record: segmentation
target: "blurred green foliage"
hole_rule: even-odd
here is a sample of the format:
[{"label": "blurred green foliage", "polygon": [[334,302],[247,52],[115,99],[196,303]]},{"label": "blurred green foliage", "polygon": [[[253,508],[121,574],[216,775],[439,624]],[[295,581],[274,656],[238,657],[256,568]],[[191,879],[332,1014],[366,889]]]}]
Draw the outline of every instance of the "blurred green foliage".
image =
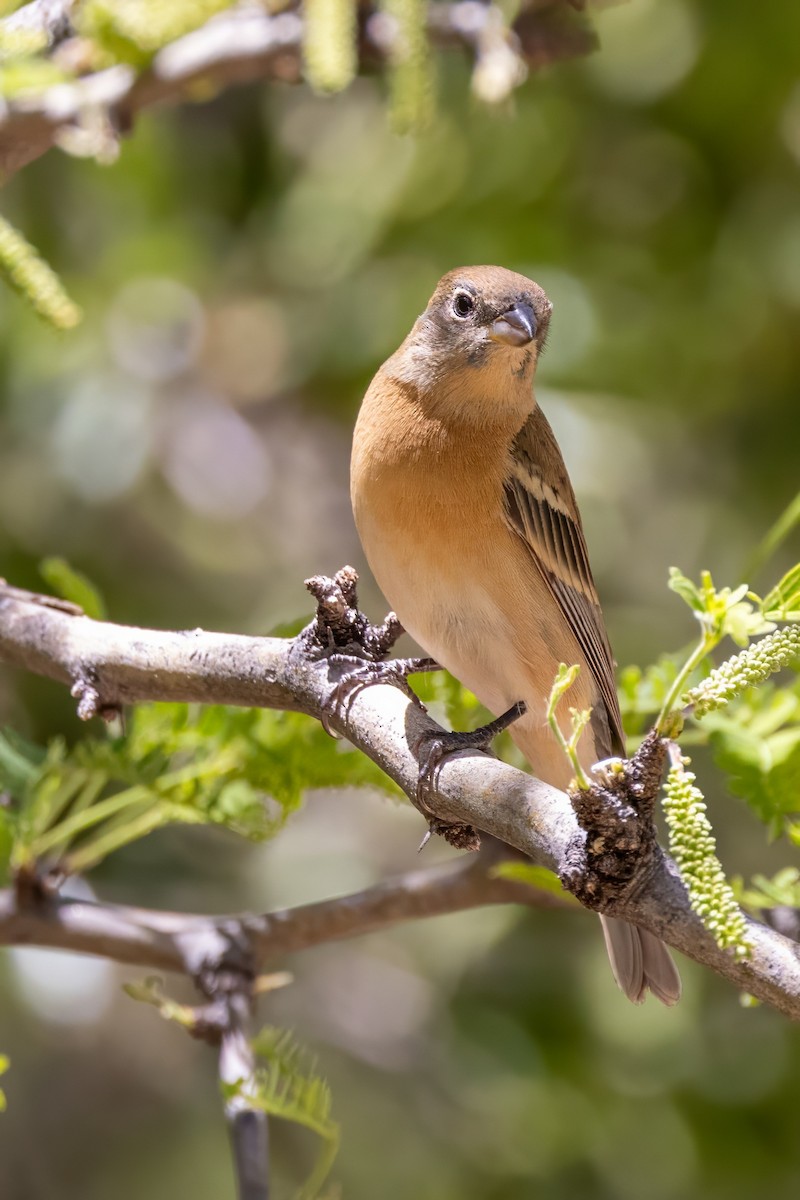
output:
[{"label": "blurred green foliage", "polygon": [[81,609],[85,615],[93,619],[102,620],[107,616],[105,601],[97,589],[85,575],[71,567],[64,558],[52,556],[44,560],[39,566],[40,573],[51,592]]},{"label": "blurred green foliage", "polygon": [[[296,713],[165,704],[136,708],[122,736],[84,738],[68,748],[60,737],[52,740],[46,749],[30,745],[11,730],[0,734],[0,788],[7,794],[6,806],[0,810],[0,879],[10,869],[50,869],[60,876],[88,871],[112,852],[171,823],[211,823],[257,841],[274,836],[300,804],[307,789],[347,785],[380,787],[397,795],[396,786],[370,761],[350,747],[338,746],[318,723]],[[2,841],[10,848],[3,862]]]},{"label": "blurred green foliage", "polygon": [[741,882],[737,880],[737,887],[741,894],[743,903],[755,911],[773,908],[777,906],[787,906],[793,908],[800,908],[800,870],[792,867],[783,869],[770,879],[758,874],[754,876],[750,886],[747,890],[741,891]]},{"label": "blurred green foliage", "polygon": [[775,837],[784,834],[796,845],[800,843],[800,687],[796,683],[793,689],[764,688],[758,693],[747,693],[733,714],[711,714],[707,720],[715,763],[726,773],[728,786],[733,794],[744,798]]},{"label": "blurred green foliage", "polygon": [[[760,589],[798,560],[796,525],[769,564],[770,581],[744,571],[754,545],[797,493],[796,399],[800,385],[800,101],[796,58],[800,10],[729,0],[633,0],[597,11],[598,55],[536,75],[498,111],[468,98],[470,67],[458,54],[437,55],[439,108],[424,134],[404,139],[388,129],[383,79],[363,78],[329,100],[282,85],[231,90],[210,103],[146,114],[111,169],[52,152],[6,186],[3,213],[39,247],[86,314],[69,336],[45,329],[13,295],[0,294],[0,576],[37,590],[40,559],[58,554],[100,585],[112,619],[179,628],[199,625],[260,633],[304,608],[302,577],[362,560],[350,520],[346,484],[349,428],[368,377],[401,340],[442,272],[462,262],[499,262],[538,278],[556,305],[537,391],[564,448],[581,501],[600,593],[618,660],[643,666],[621,674],[628,729],[640,734],[666,701],[691,628],[664,586],[669,564]],[[269,1020],[317,1047],[346,1134],[335,1172],[346,1195],[501,1200],[577,1196],[591,1200],[735,1200],[797,1191],[800,1175],[794,1112],[800,1034],[768,1009],[744,1010],[729,987],[684,963],[685,997],[676,1010],[631,1009],[610,982],[597,929],[583,913],[491,911],[456,916],[295,958],[296,984],[269,998]],[[218,1198],[232,1192],[211,1063],[195,1047],[118,995],[118,973],[92,974],[84,960],[13,952],[1,966],[2,1047],[14,1056],[0,1138],[0,1193],[9,1200]],[[109,859],[96,875],[105,895],[178,908],[268,908],[350,890],[416,863],[419,823],[404,809],[318,789],[304,812],[263,848],[234,843],[225,827],[165,829]],[[764,812],[784,811],[773,832],[790,832],[797,706],[767,685],[734,701],[752,712],[708,714],[710,748],[693,751],[725,867],[754,882],[744,892],[793,898],[785,842],[768,848],[748,804],[764,792]],[[7,671],[0,678],[0,718],[35,745],[62,737],[64,771],[78,771],[83,736],[65,688]],[[276,1194],[303,1180],[309,1151],[289,1126],[275,1125]],[[212,727],[207,749],[190,713],[188,762],[213,761],[220,744]],[[729,760],[730,719],[752,721],[750,745]],[[265,772],[245,781],[260,806],[274,784]],[[457,728],[481,719],[449,696]],[[730,799],[747,762],[747,805]],[[382,607],[365,574],[363,596],[371,611]],[[109,795],[133,785],[109,772]]]}]

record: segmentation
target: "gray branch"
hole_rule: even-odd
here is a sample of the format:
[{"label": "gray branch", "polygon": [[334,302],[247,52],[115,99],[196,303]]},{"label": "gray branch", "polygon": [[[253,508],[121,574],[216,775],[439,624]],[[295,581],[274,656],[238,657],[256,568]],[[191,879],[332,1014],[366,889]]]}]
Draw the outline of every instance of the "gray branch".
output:
[{"label": "gray branch", "polygon": [[252,994],[249,986],[231,988],[225,999],[226,1026],[221,1035],[219,1057],[219,1075],[222,1086],[232,1089],[223,1102],[231,1144],[238,1200],[269,1200],[269,1139],[267,1115],[261,1108],[251,1102],[251,1096],[256,1087],[255,1077],[256,1067],[255,1057],[250,1041]]},{"label": "gray branch", "polygon": [[200,979],[234,960],[239,965],[244,947],[255,971],[288,954],[330,942],[374,932],[406,920],[435,916],[487,905],[514,902],[544,907],[557,907],[570,903],[569,899],[494,876],[492,869],[497,856],[493,849],[440,866],[413,871],[356,893],[262,915],[246,914],[209,917],[82,901],[44,894],[31,903],[12,889],[0,890],[0,944],[40,946],[96,955],[124,964],[152,970],[183,972]]},{"label": "gray branch", "polygon": [[[326,658],[311,658],[302,639],[252,638],[202,632],[160,632],[97,622],[41,598],[8,587],[0,588],[0,660],[68,684],[78,698],[83,717],[130,702],[165,700],[286,708],[321,718],[338,671]],[[582,837],[569,796],[490,756],[470,751],[446,758],[438,775],[435,816],[442,821],[472,825],[562,876],[575,867],[569,852]],[[719,948],[693,911],[675,868],[666,856],[656,856],[646,877],[639,876],[606,910],[635,922],[734,984],[791,1017],[800,1017],[800,946],[757,921],[747,923],[753,956],[743,963]],[[382,683],[359,690],[345,710],[327,714],[331,726],[375,761],[415,803],[419,761],[415,748],[423,734],[440,732],[440,727],[396,687]],[[328,901],[288,913],[239,920],[261,955],[314,944],[422,914],[414,911],[415,894],[407,880],[397,889],[387,885],[346,901]],[[44,914],[14,911],[7,899],[5,913],[0,912],[0,935],[5,939],[99,951],[105,920],[90,906],[64,900]],[[197,951],[186,917],[155,916],[137,923],[125,909],[113,957],[168,967]]]}]

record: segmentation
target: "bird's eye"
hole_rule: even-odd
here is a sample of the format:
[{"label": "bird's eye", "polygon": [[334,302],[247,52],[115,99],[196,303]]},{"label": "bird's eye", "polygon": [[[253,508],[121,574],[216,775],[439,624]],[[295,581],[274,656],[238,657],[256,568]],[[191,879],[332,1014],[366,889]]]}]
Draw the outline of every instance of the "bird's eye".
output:
[{"label": "bird's eye", "polygon": [[461,319],[467,318],[475,309],[475,301],[473,297],[469,292],[463,291],[458,291],[455,295],[452,302],[452,308],[454,315]]}]

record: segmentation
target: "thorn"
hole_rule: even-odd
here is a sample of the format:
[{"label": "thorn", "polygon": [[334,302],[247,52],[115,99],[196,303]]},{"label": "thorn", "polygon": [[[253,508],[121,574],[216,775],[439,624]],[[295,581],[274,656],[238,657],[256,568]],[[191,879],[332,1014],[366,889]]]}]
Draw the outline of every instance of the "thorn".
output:
[{"label": "thorn", "polygon": [[429,827],[425,833],[421,842],[418,848],[418,853],[421,853],[430,840],[432,836],[432,828]]}]

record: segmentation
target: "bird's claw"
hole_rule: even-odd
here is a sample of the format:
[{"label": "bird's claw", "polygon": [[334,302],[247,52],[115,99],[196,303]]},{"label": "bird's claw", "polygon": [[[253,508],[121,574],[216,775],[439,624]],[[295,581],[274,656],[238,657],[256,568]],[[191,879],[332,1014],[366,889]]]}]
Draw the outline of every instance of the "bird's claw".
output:
[{"label": "bird's claw", "polygon": [[481,847],[479,834],[471,825],[445,822],[435,816],[428,802],[435,797],[438,774],[447,757],[462,750],[488,751],[493,740],[512,723],[524,715],[527,710],[524,702],[519,701],[499,717],[471,732],[439,732],[423,734],[416,745],[419,758],[419,774],[417,786],[417,802],[420,809],[429,819],[429,827],[419,847],[420,852],[434,833],[443,836],[450,844],[463,849],[477,850]]},{"label": "bird's claw", "polygon": [[338,736],[329,723],[334,719],[345,720],[356,697],[364,688],[382,683],[398,686],[414,703],[425,711],[425,707],[409,685],[408,678],[411,674],[442,669],[432,658],[407,658],[382,661],[363,659],[351,654],[333,653],[328,656],[329,663],[335,666],[350,665],[352,669],[342,674],[327,696],[320,718],[322,724],[327,733],[334,737]]},{"label": "bird's claw", "polygon": [[454,848],[476,852],[481,848],[480,834],[473,826],[463,823],[446,822],[431,816],[429,820],[429,827],[422,840],[417,852],[421,852],[433,835],[440,835]]}]

